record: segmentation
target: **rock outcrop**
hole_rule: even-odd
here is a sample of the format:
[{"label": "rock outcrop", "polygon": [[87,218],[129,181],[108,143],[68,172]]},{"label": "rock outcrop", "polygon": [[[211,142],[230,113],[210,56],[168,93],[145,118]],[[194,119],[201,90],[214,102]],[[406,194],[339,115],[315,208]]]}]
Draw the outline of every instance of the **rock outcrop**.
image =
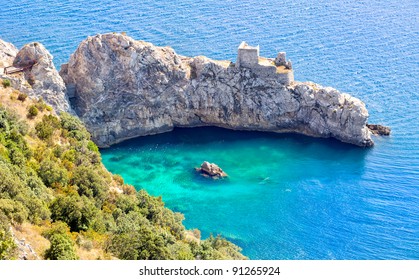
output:
[{"label": "rock outcrop", "polygon": [[386,126],[375,124],[367,124],[367,126],[371,132],[375,135],[384,136],[389,136],[391,132],[391,128]]},{"label": "rock outcrop", "polygon": [[201,167],[199,168],[195,168],[195,170],[205,177],[209,177],[215,179],[223,178],[228,176],[219,166],[214,163],[210,163],[206,161],[204,161],[201,165]]},{"label": "rock outcrop", "polygon": [[71,107],[68,99],[66,95],[66,87],[63,80],[56,69],[53,63],[53,57],[43,45],[35,42],[25,45],[17,54],[15,60],[14,58],[13,66],[18,67],[26,67],[32,65],[25,75],[26,78],[31,85],[35,96],[40,97],[58,112],[64,111],[69,112]]},{"label": "rock outcrop", "polygon": [[[4,41],[0,39],[0,68],[11,66],[13,63],[14,58],[15,58],[18,51],[18,49],[12,44]],[[3,69],[0,70],[1,72]]]},{"label": "rock outcrop", "polygon": [[72,112],[71,107],[66,92],[66,87],[63,80],[56,69],[53,63],[53,57],[43,45],[39,43],[31,43],[26,45],[19,51],[11,44],[0,40],[0,61],[3,66],[0,65],[0,68],[11,66],[24,69],[23,75],[18,72],[14,74],[6,74],[2,71],[2,76],[9,79],[12,83],[13,87],[27,94],[33,98],[41,98],[58,112],[64,111],[68,112]]},{"label": "rock outcrop", "polygon": [[251,130],[281,132],[293,132],[318,137],[333,137],[342,141],[361,146],[373,146],[370,132],[366,125],[368,113],[363,102],[358,99],[329,87],[325,87],[309,82],[293,82],[286,84],[275,78],[275,75],[266,75],[246,67],[237,67],[229,61],[217,61],[201,56],[192,58],[178,55],[169,47],[160,47],[119,34],[105,34],[87,38],[82,42],[67,64],[62,66],[61,74],[68,88],[75,89],[73,103],[75,109],[90,131],[95,142],[102,148],[129,138],[169,131],[176,127],[215,126],[239,130]]}]

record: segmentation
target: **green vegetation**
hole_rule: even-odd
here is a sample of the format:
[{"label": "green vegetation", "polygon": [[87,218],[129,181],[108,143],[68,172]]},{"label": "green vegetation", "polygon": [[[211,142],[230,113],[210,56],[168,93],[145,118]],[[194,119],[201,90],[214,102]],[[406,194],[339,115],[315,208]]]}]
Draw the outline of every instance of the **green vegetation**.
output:
[{"label": "green vegetation", "polygon": [[46,250],[45,254],[45,258],[51,260],[74,260],[78,259],[75,248],[75,244],[71,237],[71,234],[67,225],[62,222],[58,222],[53,225],[51,229],[46,230],[43,234],[50,242],[50,247]]},{"label": "green vegetation", "polygon": [[[124,184],[122,177],[110,174],[102,165],[98,147],[90,139],[90,135],[78,118],[64,112],[58,117],[48,112],[47,105],[41,100],[29,106],[28,116],[35,117],[39,111],[44,111],[44,116],[33,124],[0,105],[0,259],[17,259],[17,250],[10,228],[19,228],[28,223],[40,228],[43,236],[49,244],[49,248],[38,254],[52,260],[83,258],[79,252],[101,252],[99,258],[142,259],[244,259],[238,247],[219,236],[199,241],[199,232],[193,237],[186,230],[182,223],[184,218],[182,214],[176,213],[165,207],[161,197],[153,197],[143,190],[137,191],[131,186]],[[23,106],[20,102],[16,102],[16,106]]]},{"label": "green vegetation", "polygon": [[34,105],[32,105],[28,108],[28,112],[27,117],[31,119],[37,116],[39,112],[38,108]]},{"label": "green vegetation", "polygon": [[23,102],[27,99],[28,95],[24,93],[19,93],[17,98],[18,100]]},{"label": "green vegetation", "polygon": [[3,81],[2,79],[2,84],[4,88],[10,87],[11,85],[11,84],[10,80],[6,79],[4,79]]}]

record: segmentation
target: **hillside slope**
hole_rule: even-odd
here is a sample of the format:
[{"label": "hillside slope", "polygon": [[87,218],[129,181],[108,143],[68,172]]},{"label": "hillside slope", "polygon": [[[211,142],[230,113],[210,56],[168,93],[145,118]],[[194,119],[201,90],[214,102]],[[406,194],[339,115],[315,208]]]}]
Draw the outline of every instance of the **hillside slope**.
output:
[{"label": "hillside slope", "polygon": [[59,115],[42,100],[32,98],[12,87],[6,78],[0,81],[0,259],[175,259],[244,259],[239,247],[218,236],[200,241],[199,231],[187,231],[182,223],[183,215],[166,208],[160,197],[152,197],[143,190],[137,192],[133,186],[125,185],[121,176],[110,174],[102,164],[98,148],[90,139],[90,135],[82,124],[76,117],[64,112]]}]

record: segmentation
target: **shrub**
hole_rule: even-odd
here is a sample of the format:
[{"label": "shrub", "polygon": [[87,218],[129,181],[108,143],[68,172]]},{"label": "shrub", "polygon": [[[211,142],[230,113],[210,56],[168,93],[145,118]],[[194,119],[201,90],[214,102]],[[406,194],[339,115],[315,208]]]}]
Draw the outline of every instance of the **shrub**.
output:
[{"label": "shrub", "polygon": [[189,244],[183,242],[179,242],[179,241],[173,244],[168,247],[170,252],[174,259],[179,260],[193,260],[195,259],[194,255],[193,255],[190,247]]},{"label": "shrub", "polygon": [[62,221],[68,224],[71,230],[74,231],[87,230],[94,219],[96,215],[98,210],[92,202],[86,197],[81,197],[77,194],[72,194],[70,195],[59,195],[53,202],[50,207],[51,213],[51,218],[55,221]]},{"label": "shrub", "polygon": [[138,209],[137,205],[138,203],[138,201],[135,196],[123,195],[119,195],[117,198],[115,203],[117,208],[121,209],[123,213],[128,213],[132,211],[134,211]]},{"label": "shrub", "polygon": [[14,198],[25,189],[25,186],[20,179],[16,174],[16,171],[11,164],[3,163],[5,162],[0,161],[0,198],[12,199]]},{"label": "shrub", "polygon": [[89,140],[87,144],[87,147],[90,151],[98,153],[99,151],[98,147],[97,146],[93,141]]},{"label": "shrub", "polygon": [[57,234],[66,234],[70,233],[70,229],[67,224],[61,221],[59,221],[51,224],[51,227],[43,231],[42,234],[45,238],[50,239],[52,235]]},{"label": "shrub", "polygon": [[66,234],[63,234],[57,233],[52,235],[49,239],[51,243],[50,247],[46,250],[45,254],[45,258],[51,260],[77,260],[78,258],[75,251],[74,244],[74,243],[70,237]]},{"label": "shrub", "polygon": [[68,137],[71,137],[79,141],[84,140],[88,140],[90,139],[90,135],[87,131],[83,124],[78,118],[67,113],[64,112],[60,114],[62,128],[68,132],[63,134],[67,134]]},{"label": "shrub", "polygon": [[29,212],[28,219],[31,223],[36,224],[41,224],[41,222],[49,219],[51,214],[48,207],[46,203],[34,195],[30,195],[29,197],[25,198],[25,199],[24,203]]},{"label": "shrub", "polygon": [[118,174],[113,174],[112,177],[115,182],[120,186],[122,186],[124,184],[124,180],[122,176]]},{"label": "shrub", "polygon": [[72,184],[78,186],[78,192],[80,196],[85,195],[85,196],[95,198],[99,202],[103,202],[104,197],[106,192],[106,183],[104,179],[94,170],[92,166],[88,167],[84,166],[80,166],[75,169],[73,173],[73,177],[71,181]]},{"label": "shrub", "polygon": [[27,99],[28,95],[24,93],[19,93],[17,99],[22,102],[23,102]]},{"label": "shrub", "polygon": [[35,105],[39,111],[43,112],[43,111],[47,109],[48,106],[44,101],[42,97],[40,97],[35,104]]},{"label": "shrub", "polygon": [[4,229],[0,227],[0,260],[8,260],[12,259],[16,256],[17,252],[17,246],[13,238],[8,230],[9,229]]},{"label": "shrub", "polygon": [[215,238],[212,234],[208,239],[204,240],[198,245],[192,245],[191,247],[194,254],[197,259],[208,260],[212,259],[213,260],[242,259],[246,259],[240,252],[242,249],[227,240],[218,235]]},{"label": "shrub", "polygon": [[135,189],[132,185],[122,185],[122,188],[123,194],[128,195],[135,195],[137,191]]},{"label": "shrub", "polygon": [[46,186],[51,187],[58,187],[67,185],[68,181],[68,173],[66,169],[62,167],[56,162],[49,159],[45,159],[41,162],[40,167],[38,173],[41,179],[42,179]]},{"label": "shrub", "polygon": [[27,117],[31,119],[37,116],[39,112],[38,108],[34,105],[31,105],[28,110],[28,112]]},{"label": "shrub", "polygon": [[11,86],[11,84],[10,80],[6,79],[5,78],[2,82],[3,87],[6,88]]},{"label": "shrub", "polygon": [[14,164],[18,166],[23,166],[23,165],[26,161],[26,159],[23,153],[22,152],[16,145],[12,145],[9,149],[9,156],[12,164]]},{"label": "shrub", "polygon": [[16,224],[20,224],[24,222],[28,217],[28,212],[21,202],[15,200],[7,199],[0,199],[0,212],[6,216],[10,221],[11,223]]},{"label": "shrub", "polygon": [[160,227],[168,229],[177,239],[183,239],[184,237],[185,228],[182,223],[184,217],[181,213],[176,213],[164,207],[161,197],[153,197],[149,195],[146,191],[140,190],[137,194],[137,198],[139,202],[139,210],[151,223]]},{"label": "shrub", "polygon": [[54,131],[60,128],[60,122],[58,118],[52,115],[44,115],[42,121],[36,124],[35,128],[37,136],[41,139],[46,140],[44,139],[49,139],[52,135]]},{"label": "shrub", "polygon": [[111,238],[111,243],[108,249],[121,259],[134,260],[164,260],[173,259],[163,237],[156,232],[151,231],[149,227],[142,226],[139,230],[120,234],[113,235]]},{"label": "shrub", "polygon": [[150,225],[148,221],[141,215],[137,212],[132,211],[128,214],[124,214],[119,217],[117,221],[117,227],[114,235],[111,236],[109,246],[108,244],[108,249],[121,259],[140,260],[138,259],[147,260],[155,260],[170,259],[172,258],[163,235],[159,229]]}]

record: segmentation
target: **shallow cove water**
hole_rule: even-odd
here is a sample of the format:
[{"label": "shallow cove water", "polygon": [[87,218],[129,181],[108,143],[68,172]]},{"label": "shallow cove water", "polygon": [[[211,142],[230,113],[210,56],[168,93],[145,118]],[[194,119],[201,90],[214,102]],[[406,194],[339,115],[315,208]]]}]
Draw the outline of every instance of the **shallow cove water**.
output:
[{"label": "shallow cove water", "polygon": [[[172,132],[130,140],[101,151],[105,166],[112,172],[121,174],[128,183],[145,189],[153,195],[161,196],[169,208],[184,213],[186,218],[184,223],[187,228],[199,228],[205,238],[211,233],[220,233],[243,248],[245,254],[254,259],[353,259],[392,258],[418,254],[411,247],[401,248],[400,255],[387,249],[400,237],[400,229],[386,227],[382,216],[383,206],[375,195],[384,189],[372,183],[377,180],[376,174],[368,172],[364,166],[372,151],[332,140],[316,139],[295,135],[253,132],[230,131],[219,127],[176,129]],[[228,173],[228,179],[215,180],[203,177],[195,172],[194,167],[198,167],[205,160],[216,163]],[[398,197],[388,197],[386,203],[398,203]],[[407,237],[410,230],[405,227]],[[379,231],[383,225],[386,231]],[[398,214],[392,213],[395,220]]]},{"label": "shallow cove water", "polygon": [[[392,126],[392,135],[388,138],[375,138],[376,146],[371,149],[362,149],[330,140],[276,134],[237,132],[208,128],[192,130],[178,129],[171,133],[132,140],[102,151],[105,165],[112,171],[121,174],[127,182],[146,189],[152,194],[161,195],[168,206],[185,214],[187,228],[200,228],[205,238],[210,232],[221,233],[244,248],[244,254],[255,259],[419,259],[419,47],[419,0],[401,0],[338,1],[332,0],[267,0],[262,3],[252,0],[180,0],[176,1],[134,0],[115,1],[111,0],[11,0],[5,1],[0,16],[0,37],[20,47],[31,41],[42,42],[53,55],[56,66],[67,61],[82,40],[98,33],[126,31],[129,36],[161,46],[171,45],[178,54],[190,56],[204,55],[214,59],[235,59],[238,45],[244,40],[253,45],[260,45],[262,56],[273,57],[280,51],[286,51],[293,64],[296,80],[303,81],[309,80],[347,92],[365,102],[370,114],[370,122]],[[230,174],[229,180],[212,182],[195,175],[192,169],[204,160],[215,161]]]}]

